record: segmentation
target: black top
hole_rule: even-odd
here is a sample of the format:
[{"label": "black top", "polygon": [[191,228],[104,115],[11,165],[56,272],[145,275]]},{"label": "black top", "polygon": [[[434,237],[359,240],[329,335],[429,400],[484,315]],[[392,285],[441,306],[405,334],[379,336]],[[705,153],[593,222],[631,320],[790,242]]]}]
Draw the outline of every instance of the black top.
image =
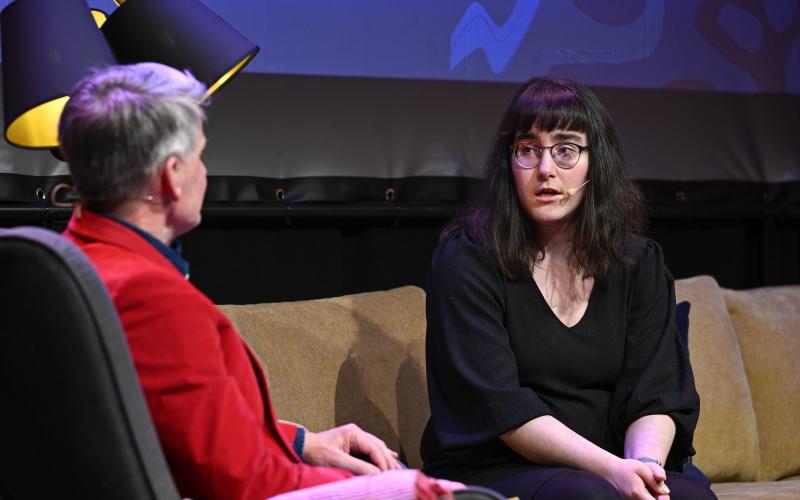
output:
[{"label": "black top", "polygon": [[626,428],[635,420],[647,414],[668,414],[676,424],[677,431],[666,466],[676,471],[693,451],[691,441],[700,408],[686,347],[675,326],[674,280],[664,265],[660,247],[650,239],[631,238],[627,252],[631,262],[615,265],[606,277],[596,279],[585,314],[577,324],[567,328],[552,311],[531,277],[512,281],[502,274],[494,258],[462,230],[440,243],[434,254],[427,293],[427,374],[431,416],[423,436],[421,450],[427,473],[455,479],[468,479],[470,472],[497,465],[505,470],[514,463],[529,463],[502,443],[498,436],[542,415],[550,415],[590,441],[616,455],[622,456]]}]

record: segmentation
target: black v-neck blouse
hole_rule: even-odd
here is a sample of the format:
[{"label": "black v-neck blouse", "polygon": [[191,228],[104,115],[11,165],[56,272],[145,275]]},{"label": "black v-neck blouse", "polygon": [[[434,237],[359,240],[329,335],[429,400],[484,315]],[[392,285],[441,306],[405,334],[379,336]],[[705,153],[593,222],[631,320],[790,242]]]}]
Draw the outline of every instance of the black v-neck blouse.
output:
[{"label": "black v-neck blouse", "polygon": [[510,280],[501,273],[494,258],[462,230],[440,243],[435,251],[427,291],[427,331],[426,346],[428,390],[432,416],[424,432],[421,449],[426,472],[455,480],[468,480],[472,472],[494,466],[506,471],[510,465],[529,463],[502,443],[498,436],[539,416],[550,415],[595,444],[622,457],[625,431],[634,420],[649,414],[668,414],[676,423],[676,435],[666,466],[676,471],[693,451],[691,441],[700,408],[686,348],[675,326],[675,300],[673,279],[664,265],[660,247],[650,239],[631,238],[628,247],[629,263],[615,265],[606,277],[596,279],[584,316],[572,327],[565,326],[550,308],[532,278]]}]

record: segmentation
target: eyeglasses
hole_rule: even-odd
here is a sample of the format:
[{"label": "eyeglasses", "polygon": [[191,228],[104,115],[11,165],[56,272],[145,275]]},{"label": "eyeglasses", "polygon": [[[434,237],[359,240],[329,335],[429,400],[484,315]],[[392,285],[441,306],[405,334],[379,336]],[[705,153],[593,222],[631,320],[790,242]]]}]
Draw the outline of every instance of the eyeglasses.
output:
[{"label": "eyeglasses", "polygon": [[582,151],[589,147],[567,142],[559,143],[547,147],[531,142],[519,142],[510,146],[510,151],[512,151],[518,167],[524,169],[532,169],[538,167],[545,150],[549,150],[551,156],[555,164],[562,169],[571,169],[578,163]]}]

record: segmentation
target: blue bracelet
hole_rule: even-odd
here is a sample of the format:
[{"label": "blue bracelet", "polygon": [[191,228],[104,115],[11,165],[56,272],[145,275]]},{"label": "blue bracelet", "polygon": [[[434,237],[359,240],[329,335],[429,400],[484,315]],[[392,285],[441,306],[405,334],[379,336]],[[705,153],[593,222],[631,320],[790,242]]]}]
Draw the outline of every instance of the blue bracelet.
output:
[{"label": "blue bracelet", "polygon": [[663,464],[658,460],[653,458],[647,457],[642,457],[635,459],[643,463],[654,463],[663,468]]}]

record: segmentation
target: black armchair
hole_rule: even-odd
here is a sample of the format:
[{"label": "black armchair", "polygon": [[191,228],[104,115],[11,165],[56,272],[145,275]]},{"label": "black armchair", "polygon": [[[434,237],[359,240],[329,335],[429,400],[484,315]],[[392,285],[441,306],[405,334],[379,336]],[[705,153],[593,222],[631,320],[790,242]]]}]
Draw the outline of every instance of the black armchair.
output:
[{"label": "black armchair", "polygon": [[148,499],[179,499],[149,415],[116,312],[104,286],[88,260],[75,245],[54,232],[37,228],[0,229],[0,398],[0,496],[4,500],[54,498],[139,500]]}]

